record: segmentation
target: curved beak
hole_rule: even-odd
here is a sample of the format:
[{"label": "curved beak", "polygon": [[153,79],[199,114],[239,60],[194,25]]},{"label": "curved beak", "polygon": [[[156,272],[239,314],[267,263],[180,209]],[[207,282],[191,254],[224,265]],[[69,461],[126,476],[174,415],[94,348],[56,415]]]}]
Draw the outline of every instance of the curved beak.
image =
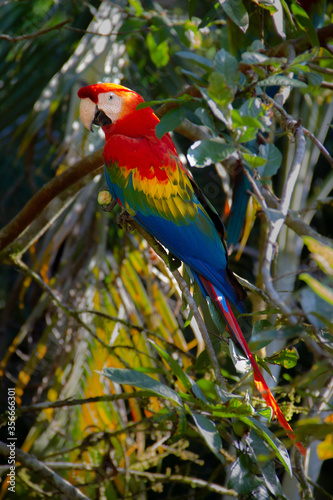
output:
[{"label": "curved beak", "polygon": [[94,121],[96,115],[98,111],[97,105],[88,98],[82,98],[80,104],[80,117],[82,122],[85,127],[86,128],[92,132],[93,132],[92,125]]},{"label": "curved beak", "polygon": [[87,129],[93,133],[92,124],[98,125],[96,126],[106,127],[112,124],[112,120],[101,110],[99,110],[97,105],[92,101],[88,98],[82,98],[80,105],[80,117],[83,124]]}]

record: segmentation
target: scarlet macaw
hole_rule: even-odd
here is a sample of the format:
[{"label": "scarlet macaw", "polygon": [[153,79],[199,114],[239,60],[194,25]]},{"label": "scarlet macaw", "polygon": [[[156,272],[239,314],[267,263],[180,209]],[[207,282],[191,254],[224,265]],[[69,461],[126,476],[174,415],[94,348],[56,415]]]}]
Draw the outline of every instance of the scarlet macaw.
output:
[{"label": "scarlet macaw", "polygon": [[[137,110],[137,106],[144,101],[140,94],[117,84],[103,83],[82,87],[77,94],[81,100],[80,114],[83,124],[88,130],[92,130],[92,124],[101,126],[105,134],[104,158],[106,183],[113,198],[141,225],[173,254],[190,268],[204,295],[210,297],[225,318],[228,328],[233,334],[252,364],[256,386],[291,439],[295,441],[296,437],[268,387],[248,346],[228,302],[229,300],[239,311],[243,312],[246,293],[228,267],[228,258],[224,239],[225,233],[224,226],[218,215],[209,203],[179,159],[170,135],[166,133],[160,140],[156,137],[155,128],[159,120],[150,107]],[[304,455],[305,449],[301,443],[295,442],[297,446]]]}]

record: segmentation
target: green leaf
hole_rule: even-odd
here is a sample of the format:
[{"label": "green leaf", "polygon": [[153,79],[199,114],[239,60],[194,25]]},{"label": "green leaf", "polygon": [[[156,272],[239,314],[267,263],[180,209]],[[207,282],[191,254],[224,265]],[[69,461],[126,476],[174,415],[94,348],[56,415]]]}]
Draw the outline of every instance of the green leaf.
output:
[{"label": "green leaf", "polygon": [[190,19],[192,19],[195,10],[198,2],[198,0],[189,0],[188,8],[189,18]]},{"label": "green leaf", "polygon": [[270,422],[274,416],[273,411],[271,407],[266,407],[264,408],[260,408],[254,413],[257,415],[261,416]]},{"label": "green leaf", "polygon": [[324,285],[314,278],[307,273],[302,273],[299,277],[300,280],[302,280],[307,283],[307,284],[317,295],[330,304],[333,305],[333,289],[329,288],[329,287]]},{"label": "green leaf", "polygon": [[242,152],[242,156],[247,164],[249,166],[252,168],[257,168],[262,167],[266,164],[267,160],[261,157],[254,154]]},{"label": "green leaf", "polygon": [[254,412],[252,407],[248,401],[241,400],[237,398],[233,398],[228,401],[224,402],[224,404],[218,404],[214,406],[211,405],[213,417],[214,416],[221,418],[236,418],[240,416],[251,416]]},{"label": "green leaf", "polygon": [[307,51],[303,52],[294,58],[289,66],[290,69],[292,69],[294,65],[298,66],[299,65],[304,65],[309,62],[315,60],[318,56],[319,52],[319,48],[317,47]]},{"label": "green leaf", "polygon": [[301,290],[300,296],[300,300],[302,308],[306,315],[308,319],[318,330],[324,327],[333,333],[333,309],[331,305],[327,301],[323,299],[309,287],[306,287]]},{"label": "green leaf", "polygon": [[[206,349],[204,349],[199,355],[196,360],[195,365],[195,367],[196,371],[200,372],[204,372],[208,370],[211,366],[211,362],[210,358]],[[218,354],[221,350],[221,341],[217,339],[213,339],[212,341],[212,345],[216,354]]]},{"label": "green leaf", "polygon": [[253,128],[257,130],[263,128],[263,123],[257,118],[252,116],[246,115],[241,115],[238,109],[233,109],[231,114],[234,128],[235,127],[242,127]]},{"label": "green leaf", "polygon": [[228,85],[226,76],[219,72],[215,71],[210,74],[208,81],[209,81],[209,85],[207,91],[208,95],[220,106],[226,106],[232,102],[234,98],[234,93],[232,88]]},{"label": "green leaf", "polygon": [[298,352],[295,347],[291,347],[291,348],[284,349],[277,353],[272,356],[266,358],[265,361],[271,363],[280,365],[288,369],[292,368],[296,365],[299,358]]},{"label": "green leaf", "polygon": [[195,115],[200,119],[201,123],[211,130],[214,131],[215,129],[215,125],[213,120],[207,109],[202,107],[200,107],[195,110]]},{"label": "green leaf", "polygon": [[197,54],[193,52],[185,51],[180,51],[175,54],[175,55],[192,63],[207,70],[209,70],[213,68],[213,61]]},{"label": "green leaf", "polygon": [[269,57],[259,52],[248,52],[250,51],[242,53],[242,61],[247,64],[252,65],[260,65],[267,66],[267,65],[279,68],[284,64],[286,60],[285,58],[281,58]]},{"label": "green leaf", "polygon": [[156,135],[159,140],[162,136],[168,132],[174,130],[184,119],[184,112],[182,108],[174,108],[169,111],[162,117],[160,122],[157,125],[155,129]]},{"label": "green leaf", "polygon": [[247,116],[255,118],[257,118],[264,113],[261,100],[258,98],[251,98],[244,102],[238,110],[240,116],[242,117]]},{"label": "green leaf", "polygon": [[197,74],[193,72],[183,68],[181,70],[183,75],[187,76],[197,84],[200,86],[203,86],[207,85],[207,84],[206,80]]},{"label": "green leaf", "polygon": [[311,72],[310,72],[306,74],[306,79],[309,85],[313,87],[320,87],[324,79],[323,77],[324,76],[317,73]]},{"label": "green leaf", "polygon": [[[265,347],[271,343],[274,339],[274,338],[270,336],[267,338],[262,338],[262,334],[266,330],[270,328],[272,328],[272,324],[267,320],[266,319],[262,320],[258,320],[253,326],[250,345],[251,345],[251,350],[256,351]],[[257,342],[254,340],[258,338]]]},{"label": "green leaf", "polygon": [[312,258],[316,261],[319,267],[328,275],[333,276],[333,249],[328,246],[323,244],[319,242],[313,238],[308,236],[303,236],[302,238],[305,244],[312,254]]},{"label": "green leaf", "polygon": [[156,395],[172,401],[181,406],[183,406],[182,400],[176,392],[164,384],[146,375],[135,370],[130,369],[106,368],[101,373],[115,383],[129,385],[152,391]]},{"label": "green leaf", "polygon": [[317,33],[308,15],[304,9],[300,5],[296,3],[291,3],[291,10],[300,29],[304,31],[309,40],[313,47],[319,47],[320,45]]},{"label": "green leaf", "polygon": [[195,412],[190,412],[193,419],[199,432],[204,439],[206,443],[209,448],[220,461],[224,464],[225,462],[224,458],[220,451],[222,448],[222,441],[214,423],[203,415]]},{"label": "green leaf", "polygon": [[138,17],[140,17],[144,12],[144,10],[142,6],[140,1],[138,0],[129,0],[129,5],[133,7],[135,11],[135,15]]},{"label": "green leaf", "polygon": [[194,381],[186,374],[176,360],[168,353],[152,340],[149,341],[159,353],[163,357],[170,367],[172,373],[179,379],[186,389],[187,391],[192,393],[196,397],[206,403],[207,401],[204,395],[200,389]]},{"label": "green leaf", "polygon": [[216,54],[214,60],[215,67],[216,71],[225,75],[228,84],[232,86],[235,84],[238,79],[238,63],[237,59],[224,49],[220,49]]},{"label": "green leaf", "polygon": [[285,14],[287,19],[293,29],[296,28],[293,18],[292,13],[291,13],[288,5],[286,1],[287,0],[280,0]]},{"label": "green leaf", "polygon": [[[263,122],[259,119],[251,116],[243,115],[243,117],[238,109],[232,109],[231,114],[232,122],[235,133],[237,133],[237,141],[242,143],[249,142],[257,138],[258,130],[264,130],[265,127]],[[248,150],[242,150],[246,153],[253,157],[258,156]],[[264,165],[259,158],[255,168],[260,165]]]},{"label": "green leaf", "polygon": [[219,139],[206,139],[208,140],[197,141],[190,147],[187,154],[188,160],[191,166],[204,167],[216,162],[222,161],[231,156],[236,150],[234,146],[223,142]]},{"label": "green leaf", "polygon": [[204,28],[218,17],[218,12],[216,8],[219,4],[217,3],[211,7],[203,16],[201,22],[198,27],[200,29]]},{"label": "green leaf", "polygon": [[296,337],[303,331],[301,327],[298,326],[282,327],[278,329],[276,328],[272,328],[272,325],[266,320],[260,320],[255,323],[253,328],[252,333],[251,341],[249,343],[251,351],[256,351],[270,344],[273,340],[277,340],[286,341],[289,339]]},{"label": "green leaf", "polygon": [[249,26],[249,17],[248,13],[243,4],[242,0],[219,0],[220,4],[225,12],[236,25],[245,33]]},{"label": "green leaf", "polygon": [[293,79],[295,78],[292,79],[283,75],[272,75],[267,78],[258,82],[257,85],[262,86],[283,86],[300,87],[304,88],[307,87],[307,84],[299,80]]},{"label": "green leaf", "polygon": [[223,319],[221,314],[218,310],[211,298],[207,296],[206,299],[210,315],[213,321],[219,332],[224,332],[226,327],[225,321]]},{"label": "green leaf", "polygon": [[276,8],[275,1],[273,0],[256,0],[255,4],[256,3],[259,4],[261,7],[267,10],[272,14],[276,13],[279,10]]},{"label": "green leaf", "polygon": [[159,68],[166,66],[169,61],[169,51],[168,40],[163,40],[161,43],[157,44],[154,38],[153,33],[150,32],[147,36],[146,40],[152,62]]},{"label": "green leaf", "polygon": [[230,471],[230,477],[228,483],[228,487],[236,490],[240,495],[244,495],[248,498],[254,490],[263,484],[263,480],[255,475],[254,469],[254,465],[249,455],[242,453],[232,465]]},{"label": "green leaf", "polygon": [[137,105],[136,109],[138,110],[157,105],[162,105],[168,103],[176,103],[180,105],[183,103],[189,103],[187,102],[192,101],[201,100],[195,97],[185,94],[184,93],[181,97],[171,98],[162,99],[149,101],[142,102]]},{"label": "green leaf", "polygon": [[273,176],[277,173],[281,165],[282,161],[282,155],[279,149],[273,144],[269,143],[270,144],[260,145],[259,150],[260,157],[261,157],[267,160],[265,166],[258,169],[258,173],[264,178]]},{"label": "green leaf", "polygon": [[265,481],[266,486],[270,492],[275,498],[278,494],[279,498],[283,498],[284,500],[288,500],[283,496],[281,485],[278,478],[276,474],[274,461],[270,459],[270,452],[269,448],[265,442],[259,437],[255,431],[251,430],[250,434],[246,435],[246,440],[251,449],[252,453],[261,472]]},{"label": "green leaf", "polygon": [[288,473],[292,476],[292,470],[291,461],[288,453],[286,448],[280,440],[262,423],[256,419],[252,417],[239,417],[244,423],[248,424],[251,428],[255,430],[258,435],[267,442],[270,447],[274,450],[276,454]]},{"label": "green leaf", "polygon": [[[230,106],[225,106],[223,112],[214,99],[219,97],[212,95],[212,96],[208,94],[208,89],[200,88],[201,92],[214,116],[229,128],[231,128],[232,124],[230,113]],[[210,90],[214,95],[213,88],[212,87]],[[220,93],[220,89],[217,89],[218,94]]]}]

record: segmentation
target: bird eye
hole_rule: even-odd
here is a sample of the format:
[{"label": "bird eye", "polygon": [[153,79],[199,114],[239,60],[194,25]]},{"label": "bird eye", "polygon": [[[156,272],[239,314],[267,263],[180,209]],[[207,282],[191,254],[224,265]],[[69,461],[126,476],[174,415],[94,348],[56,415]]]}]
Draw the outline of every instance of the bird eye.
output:
[{"label": "bird eye", "polygon": [[113,95],[109,95],[109,100],[112,100],[113,99]]}]

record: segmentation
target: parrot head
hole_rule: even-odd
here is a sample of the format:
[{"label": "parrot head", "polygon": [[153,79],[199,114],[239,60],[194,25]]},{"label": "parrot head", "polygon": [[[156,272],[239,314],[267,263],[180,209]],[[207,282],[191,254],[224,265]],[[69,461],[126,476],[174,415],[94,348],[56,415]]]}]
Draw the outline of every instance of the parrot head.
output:
[{"label": "parrot head", "polygon": [[92,125],[94,124],[102,127],[105,133],[122,133],[126,132],[126,135],[138,136],[134,129],[139,129],[145,123],[148,114],[153,115],[151,108],[147,108],[140,110],[136,110],[138,104],[145,101],[140,95],[129,89],[120,85],[109,83],[101,83],[83,87],[78,91],[78,95],[81,100],[80,107],[80,115],[82,123],[88,130],[92,131]]}]

